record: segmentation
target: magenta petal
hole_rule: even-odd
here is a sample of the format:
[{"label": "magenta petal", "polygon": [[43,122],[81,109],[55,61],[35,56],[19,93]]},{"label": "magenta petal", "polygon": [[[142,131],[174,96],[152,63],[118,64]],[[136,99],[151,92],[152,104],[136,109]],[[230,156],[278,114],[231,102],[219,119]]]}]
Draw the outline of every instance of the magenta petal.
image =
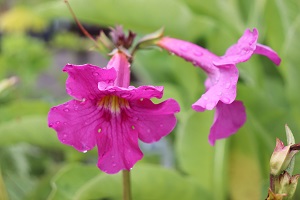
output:
[{"label": "magenta petal", "polygon": [[98,127],[101,122],[101,116],[96,108],[94,104],[89,101],[85,101],[83,102],[75,100],[70,101],[65,103],[51,108],[51,109],[48,115],[48,119],[49,127],[53,128],[57,132],[59,140],[63,143],[72,146],[79,151],[83,152],[91,149],[95,146],[96,142],[95,133],[97,133]]},{"label": "magenta petal", "polygon": [[177,39],[167,37],[163,37],[158,43],[159,46],[169,51],[170,52],[175,54],[194,64],[196,66],[198,66],[208,73],[214,72],[215,70],[215,66],[213,66],[212,61],[217,59],[218,61],[219,57],[209,51],[208,50],[201,47],[190,42],[185,41]]},{"label": "magenta petal", "polygon": [[278,55],[274,50],[267,46],[261,44],[257,44],[256,48],[254,52],[256,54],[264,55],[265,56],[269,58],[274,64],[279,65],[281,61],[280,57]]},{"label": "magenta petal", "polygon": [[217,105],[219,101],[221,101],[226,104],[230,104],[231,103],[235,100],[236,96],[236,87],[238,79],[238,70],[235,65],[230,65],[227,67],[223,68],[219,68],[219,74],[209,76],[208,80],[206,82],[207,87],[209,85],[208,89],[205,94],[203,94],[199,100],[192,105],[193,109],[199,112],[203,112],[205,110],[211,110]]},{"label": "magenta petal", "polygon": [[221,102],[218,103],[216,107],[216,111],[214,119],[214,122],[210,130],[209,139],[210,145],[214,145],[216,140],[226,138],[230,136],[236,132],[242,127],[246,120],[246,117],[245,108],[242,102],[240,101],[235,101],[230,104],[225,104]]},{"label": "magenta petal", "polygon": [[157,98],[161,98],[163,95],[163,86],[141,86],[137,88],[130,86],[127,88],[115,86],[110,86],[106,87],[99,83],[98,87],[102,94],[107,95],[112,94],[128,100],[136,100],[144,98],[148,98],[149,99],[154,97]]},{"label": "magenta petal", "polygon": [[252,33],[248,28],[244,33],[242,37],[238,40],[238,43],[233,45],[229,48],[227,50],[224,56],[222,56],[220,60],[216,60],[212,63],[217,66],[231,64],[236,64],[242,62],[244,62],[251,58],[252,55],[256,48],[257,41],[258,37],[258,33],[257,29],[254,29]]},{"label": "magenta petal", "polygon": [[112,83],[115,79],[116,77],[116,73],[115,69],[109,69],[99,68],[99,67],[88,64],[82,65],[77,65],[67,64],[63,69],[63,71],[68,73],[69,75],[68,80],[67,78],[66,85],[67,93],[71,96],[75,98],[80,100],[85,99],[94,99],[99,95],[98,84],[100,82],[108,84]]},{"label": "magenta petal", "polygon": [[175,113],[179,112],[180,110],[179,104],[173,99],[169,99],[161,103],[157,104],[152,103],[149,99],[145,99],[141,101],[140,100],[130,103],[131,111],[131,115],[133,125],[134,123],[134,128],[138,131],[140,140],[146,143],[150,143],[155,142],[159,140],[163,137],[167,135],[173,130],[175,126],[177,121],[175,115]]},{"label": "magenta petal", "polygon": [[132,128],[130,123],[123,121],[120,116],[113,116],[110,121],[105,121],[102,125],[101,131],[102,132],[98,133],[97,140],[98,152],[99,156],[98,163],[98,167],[103,171],[109,174],[113,174],[118,172],[121,170],[129,170],[133,167],[135,163],[143,157],[143,154],[140,149],[138,145],[138,135],[137,131]]},{"label": "magenta petal", "polygon": [[116,52],[110,60],[107,66],[108,69],[113,68],[115,69],[117,73],[117,77],[115,81],[114,80],[114,85],[116,85],[122,87],[128,87],[130,84],[130,64],[127,59],[126,55],[120,52]]}]

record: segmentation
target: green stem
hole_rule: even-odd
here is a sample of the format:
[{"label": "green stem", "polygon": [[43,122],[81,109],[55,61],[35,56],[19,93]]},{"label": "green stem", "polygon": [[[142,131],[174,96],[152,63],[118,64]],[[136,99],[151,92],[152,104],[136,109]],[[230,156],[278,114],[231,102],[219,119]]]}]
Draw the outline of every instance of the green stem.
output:
[{"label": "green stem", "polygon": [[130,171],[126,170],[124,170],[122,171],[123,179],[123,200],[131,200],[131,192],[130,177]]},{"label": "green stem", "polygon": [[225,177],[227,173],[227,169],[225,161],[226,161],[226,156],[227,152],[226,145],[227,140],[221,140],[216,143],[215,150],[214,170],[214,183],[213,181],[214,189],[214,199],[223,200],[228,199],[226,198]]}]

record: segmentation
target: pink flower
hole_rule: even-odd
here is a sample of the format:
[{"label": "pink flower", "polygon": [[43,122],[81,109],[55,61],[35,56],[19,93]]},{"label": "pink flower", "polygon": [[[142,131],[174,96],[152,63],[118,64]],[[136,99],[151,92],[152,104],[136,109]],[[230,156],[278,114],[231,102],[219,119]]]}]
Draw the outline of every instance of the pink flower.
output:
[{"label": "pink flower", "polygon": [[279,65],[281,60],[280,59],[275,51],[268,47],[257,43],[258,36],[258,32],[255,28],[252,32],[250,30],[246,30],[240,39],[226,51],[225,55],[220,57],[201,47],[189,42],[167,37],[162,38],[157,44],[161,47],[181,57],[199,67],[205,71],[208,77],[205,82],[206,91],[192,106],[193,109],[199,112],[216,108],[216,113],[214,121],[210,131],[209,141],[213,146],[216,140],[228,137],[233,134],[245,123],[246,119],[245,109],[242,102],[236,101],[236,88],[239,75],[236,64],[247,61],[254,54],[260,54],[266,56],[277,65]]},{"label": "pink flower", "polygon": [[98,167],[103,171],[110,174],[116,173],[123,169],[130,170],[136,162],[142,158],[143,154],[140,149],[138,143],[138,139],[146,143],[151,143],[159,140],[170,133],[176,125],[176,119],[174,114],[180,110],[178,103],[174,99],[169,99],[159,104],[155,104],[149,99],[154,97],[161,98],[163,94],[163,87],[143,86],[136,88],[129,85],[130,66],[125,55],[120,52],[116,52],[108,64],[107,68],[101,68],[89,64],[81,65],[74,65],[68,64],[62,69],[69,74],[66,84],[68,94],[75,98],[65,103],[51,108],[48,118],[49,126],[57,132],[59,140],[63,143],[72,146],[79,151],[85,152],[97,145],[99,158],[98,161]]}]

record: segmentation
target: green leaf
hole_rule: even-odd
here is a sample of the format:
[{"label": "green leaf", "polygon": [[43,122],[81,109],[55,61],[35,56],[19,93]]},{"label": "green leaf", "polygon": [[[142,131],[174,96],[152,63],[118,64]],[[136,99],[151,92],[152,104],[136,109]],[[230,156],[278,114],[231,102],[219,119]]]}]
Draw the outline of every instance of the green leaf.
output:
[{"label": "green leaf", "polygon": [[57,138],[56,133],[51,129],[47,125],[47,116],[43,115],[37,115],[35,116],[27,116],[1,123],[0,126],[0,146],[6,145],[10,145],[18,143],[25,142],[45,148],[52,149],[65,149],[66,147],[65,145],[61,144]]},{"label": "green leaf", "polygon": [[190,110],[189,112],[185,113],[184,120],[180,121],[178,127],[175,146],[178,158],[178,162],[179,166],[183,171],[189,175],[193,176],[200,184],[204,188],[212,193],[212,186],[214,163],[214,148],[208,144],[208,136],[210,127],[213,121],[212,112],[197,113],[197,112]]},{"label": "green leaf", "polygon": [[[194,38],[210,29],[214,24],[211,20],[205,17],[195,16],[188,8],[185,4],[179,1],[169,0],[160,1],[160,0],[143,1],[129,0],[126,1],[122,0],[88,0],[84,1],[78,0],[72,0],[70,4],[79,20],[83,22],[111,26],[118,24],[124,25],[125,28],[131,29],[134,31],[146,33],[152,32],[162,27],[165,27],[165,33],[172,36],[190,39]],[[37,10],[41,15],[49,18],[60,17],[65,17],[72,18],[65,4],[61,1],[57,1],[50,3],[44,4]]]},{"label": "green leaf", "polygon": [[7,121],[14,119],[19,119],[26,115],[26,116],[31,115],[44,115],[48,113],[50,108],[49,104],[45,102],[36,100],[16,100],[18,101],[13,101],[7,104],[3,105],[1,105],[1,109],[0,114],[1,112],[0,118],[0,122]]},{"label": "green leaf", "polygon": [[100,170],[96,167],[96,165],[91,166],[75,164],[71,164],[66,166],[59,171],[53,178],[51,182],[52,190],[51,194],[49,195],[48,200],[72,200],[74,199],[74,195],[82,185],[86,184],[87,182],[96,176],[100,174]]},{"label": "green leaf", "polygon": [[[193,181],[186,177],[182,176],[175,171],[171,169],[167,169],[153,165],[149,165],[141,164],[135,166],[131,172],[132,190],[133,199],[145,200],[152,199],[162,199],[166,200],[183,199],[187,200],[206,199],[210,199],[209,195],[200,187]],[[111,175],[103,174],[96,177],[86,184],[81,187],[74,196],[74,200],[85,199],[121,199],[122,196],[121,175],[120,173],[116,175]]]}]

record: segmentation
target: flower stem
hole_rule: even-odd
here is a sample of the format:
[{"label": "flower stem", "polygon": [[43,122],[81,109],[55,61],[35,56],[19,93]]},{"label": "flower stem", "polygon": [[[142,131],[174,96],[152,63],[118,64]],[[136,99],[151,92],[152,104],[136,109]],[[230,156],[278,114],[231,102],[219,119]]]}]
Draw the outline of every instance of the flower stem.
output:
[{"label": "flower stem", "polygon": [[123,179],[123,200],[131,200],[131,192],[130,177],[130,171],[126,170],[124,170],[122,171]]},{"label": "flower stem", "polygon": [[214,198],[220,200],[225,200],[226,198],[226,193],[225,182],[227,171],[226,164],[227,166],[226,160],[227,152],[228,148],[227,150],[226,140],[221,140],[216,144],[215,153],[214,172],[214,179]]}]

